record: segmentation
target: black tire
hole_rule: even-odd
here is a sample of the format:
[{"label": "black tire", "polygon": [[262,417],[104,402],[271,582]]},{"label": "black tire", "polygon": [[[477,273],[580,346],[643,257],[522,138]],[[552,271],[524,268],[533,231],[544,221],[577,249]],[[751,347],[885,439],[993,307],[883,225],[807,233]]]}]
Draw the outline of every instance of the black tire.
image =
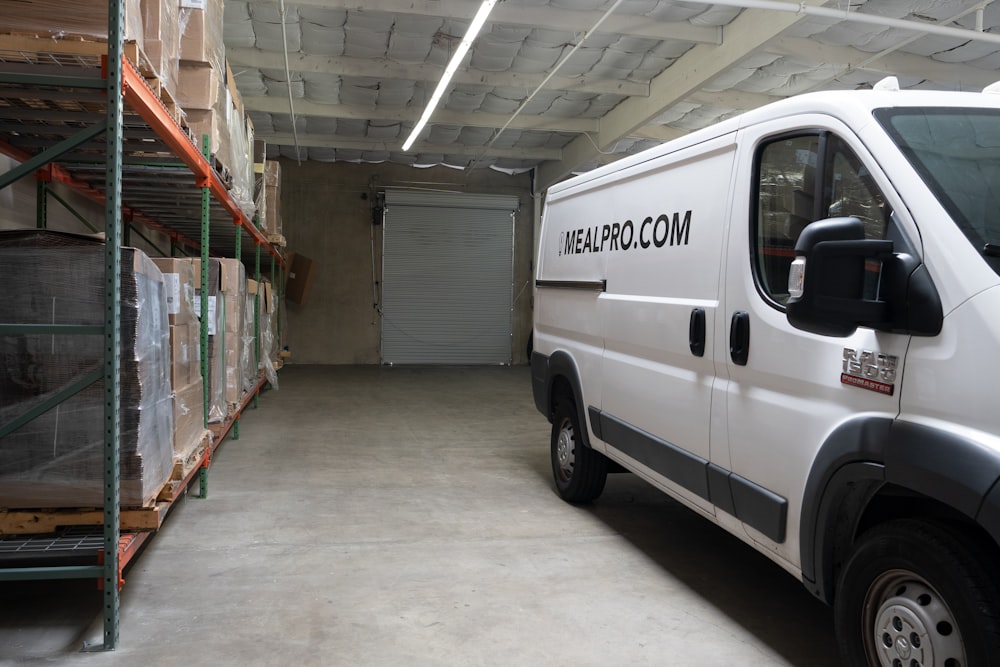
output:
[{"label": "black tire", "polygon": [[863,534],[840,574],[835,601],[836,632],[844,665],[878,667],[972,667],[997,664],[1000,659],[1000,592],[982,559],[966,538],[942,525],[928,521],[905,519],[882,524]]},{"label": "black tire", "polygon": [[564,500],[574,503],[585,503],[596,499],[602,492],[605,485],[608,469],[608,460],[600,453],[585,446],[580,436],[580,422],[574,402],[570,399],[562,398],[556,405],[552,424],[551,445],[551,460],[554,480],[558,493]]}]

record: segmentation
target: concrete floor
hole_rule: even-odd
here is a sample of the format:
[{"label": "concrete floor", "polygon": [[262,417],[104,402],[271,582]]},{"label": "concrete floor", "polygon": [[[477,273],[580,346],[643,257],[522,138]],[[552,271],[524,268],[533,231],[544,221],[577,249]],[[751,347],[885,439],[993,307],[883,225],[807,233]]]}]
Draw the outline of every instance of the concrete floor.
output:
[{"label": "concrete floor", "polygon": [[604,495],[592,506],[574,508],[553,493],[548,457],[549,426],[533,407],[527,368],[435,369],[289,366],[280,372],[280,389],[263,394],[259,409],[245,412],[239,440],[223,443],[210,472],[209,499],[183,499],[128,572],[122,593],[120,646],[114,653],[80,654],[81,643],[101,639],[100,595],[92,582],[0,583],[0,665],[168,665],[425,666],[794,665],[816,667],[837,665],[830,611],[807,593],[800,583],[745,545],[630,475],[612,475]]}]

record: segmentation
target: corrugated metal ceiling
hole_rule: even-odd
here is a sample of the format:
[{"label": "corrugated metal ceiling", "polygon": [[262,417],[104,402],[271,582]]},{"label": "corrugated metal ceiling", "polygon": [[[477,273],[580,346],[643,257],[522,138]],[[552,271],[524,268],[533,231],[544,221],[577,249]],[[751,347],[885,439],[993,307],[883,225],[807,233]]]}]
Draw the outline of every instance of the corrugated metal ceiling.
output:
[{"label": "corrugated metal ceiling", "polygon": [[543,184],[783,97],[814,90],[865,87],[892,73],[904,88],[979,89],[1000,77],[1000,6],[979,0],[867,0],[791,3],[754,0],[728,0],[715,4],[661,0],[623,0],[594,32],[614,0],[505,0],[499,3],[413,150],[400,150],[480,2],[472,0],[310,0],[226,0],[225,31],[227,53],[258,136],[271,144],[270,154],[307,160],[396,163],[515,170],[537,167]]}]

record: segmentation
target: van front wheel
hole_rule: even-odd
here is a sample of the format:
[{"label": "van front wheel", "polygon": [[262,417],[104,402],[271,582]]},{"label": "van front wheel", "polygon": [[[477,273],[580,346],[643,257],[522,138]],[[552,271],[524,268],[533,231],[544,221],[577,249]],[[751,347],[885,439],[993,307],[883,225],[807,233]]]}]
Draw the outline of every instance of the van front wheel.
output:
[{"label": "van front wheel", "polygon": [[916,520],[898,520],[875,527],[863,535],[841,574],[835,602],[837,634],[845,664],[892,667],[896,665],[931,667],[970,666],[992,664],[1000,652],[1000,610],[996,583],[974,551],[963,546],[962,536],[938,524]]},{"label": "van front wheel", "polygon": [[572,400],[564,399],[557,403],[552,424],[551,447],[551,461],[554,479],[558,493],[564,500],[574,503],[585,503],[593,500],[601,494],[605,485],[607,473],[607,460],[602,454],[583,445],[580,423],[575,405]]}]

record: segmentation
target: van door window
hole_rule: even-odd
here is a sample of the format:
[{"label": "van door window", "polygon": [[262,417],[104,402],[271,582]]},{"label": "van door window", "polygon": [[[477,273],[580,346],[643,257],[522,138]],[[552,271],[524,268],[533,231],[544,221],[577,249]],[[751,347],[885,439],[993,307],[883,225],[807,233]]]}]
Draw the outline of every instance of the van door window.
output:
[{"label": "van door window", "polygon": [[795,244],[803,228],[812,222],[831,217],[855,216],[864,222],[867,238],[885,238],[890,211],[885,199],[862,162],[848,146],[833,134],[815,133],[796,136],[784,136],[763,145],[757,152],[756,176],[757,192],[753,223],[755,227],[753,252],[757,283],[763,295],[778,305],[784,305],[788,298],[788,271],[795,254]]}]

